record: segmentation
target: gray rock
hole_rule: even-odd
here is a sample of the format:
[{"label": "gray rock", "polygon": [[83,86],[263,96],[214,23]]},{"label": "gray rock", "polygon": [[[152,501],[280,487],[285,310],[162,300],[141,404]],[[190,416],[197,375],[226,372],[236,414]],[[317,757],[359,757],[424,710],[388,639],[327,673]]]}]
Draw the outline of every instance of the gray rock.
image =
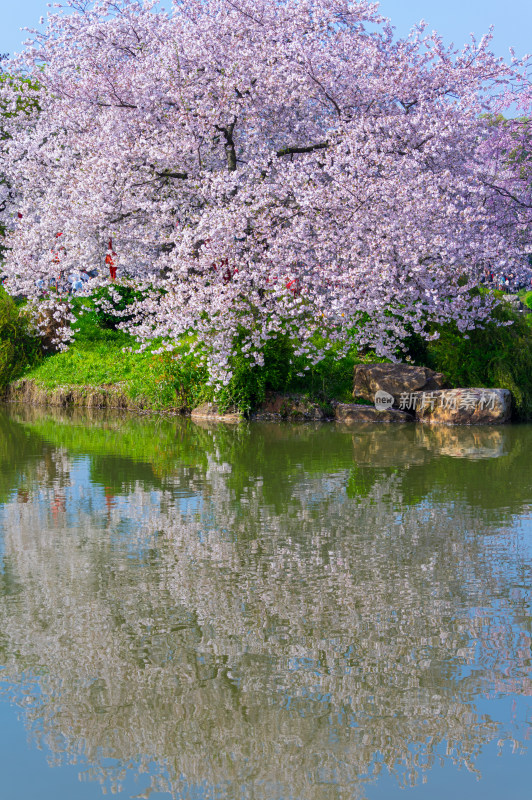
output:
[{"label": "gray rock", "polygon": [[235,409],[231,409],[227,411],[221,411],[219,407],[216,403],[204,403],[191,411],[191,418],[194,420],[204,420],[216,422],[224,422],[233,423],[242,421],[243,417],[242,413]]},{"label": "gray rock", "polygon": [[506,389],[466,388],[425,392],[404,393],[399,398],[399,406],[404,410],[414,412],[417,421],[425,423],[456,425],[487,425],[502,424],[510,421],[512,406],[511,393]]},{"label": "gray rock", "polygon": [[324,410],[317,404],[299,395],[287,395],[278,394],[268,397],[258,408],[251,418],[255,420],[271,421],[278,420],[311,421],[316,421],[325,420],[328,416]]},{"label": "gray rock", "polygon": [[395,400],[394,404],[397,408],[399,395],[408,392],[441,390],[445,385],[445,376],[426,367],[412,366],[400,363],[396,364],[386,364],[375,363],[371,364],[362,364],[355,366],[353,396],[361,398],[373,404],[376,391],[384,391],[394,396]]},{"label": "gray rock", "polygon": [[342,404],[340,403],[335,406],[335,420],[346,424],[367,423],[397,423],[412,422],[414,419],[412,415],[403,411],[393,408],[382,411],[378,411],[375,406],[352,404]]}]

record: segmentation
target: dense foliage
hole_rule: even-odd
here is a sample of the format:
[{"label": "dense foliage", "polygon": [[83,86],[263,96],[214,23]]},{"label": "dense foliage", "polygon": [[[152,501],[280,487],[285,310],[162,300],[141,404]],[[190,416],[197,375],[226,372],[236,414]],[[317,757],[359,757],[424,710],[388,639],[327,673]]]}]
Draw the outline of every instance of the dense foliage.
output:
[{"label": "dense foliage", "polygon": [[24,370],[40,361],[41,353],[40,341],[33,330],[29,319],[0,286],[0,388],[4,387],[11,381],[18,377]]},{"label": "dense foliage", "polygon": [[97,290],[92,297],[95,317],[100,325],[104,328],[112,330],[117,330],[121,323],[130,321],[133,315],[129,313],[130,307],[143,296],[132,284],[121,284],[108,287],[104,286]]}]

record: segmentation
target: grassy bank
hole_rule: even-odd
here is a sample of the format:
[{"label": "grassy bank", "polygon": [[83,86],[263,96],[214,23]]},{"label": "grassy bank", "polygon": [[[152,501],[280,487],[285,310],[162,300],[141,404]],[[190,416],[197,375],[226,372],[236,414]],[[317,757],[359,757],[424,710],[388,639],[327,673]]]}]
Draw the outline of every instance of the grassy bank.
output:
[{"label": "grassy bank", "polygon": [[[214,399],[214,389],[208,385],[206,368],[191,353],[186,340],[172,353],[153,354],[147,351],[139,353],[136,341],[124,332],[102,328],[93,312],[81,316],[77,324],[79,332],[68,351],[47,356],[34,366],[25,368],[20,374],[46,389],[55,389],[63,386],[118,388],[123,395],[143,408],[155,410],[170,409],[185,410]],[[361,360],[354,351],[340,362],[329,359],[302,379],[295,374],[301,368],[297,361],[290,365],[291,348],[288,342],[277,341],[266,346],[264,368],[250,367],[246,360],[237,356],[234,362],[234,377],[218,398],[226,406],[235,405],[248,412],[265,398],[268,392],[301,392],[320,399],[335,397],[347,401],[351,398],[353,367]]]},{"label": "grassy bank", "polygon": [[[0,355],[4,352],[4,368],[0,367],[0,385],[21,377],[27,378],[36,386],[48,391],[71,386],[75,391],[71,402],[83,404],[83,392],[90,386],[117,397],[116,404],[135,409],[184,411],[214,398],[214,389],[209,385],[206,367],[194,357],[186,340],[172,353],[139,352],[135,340],[123,332],[113,329],[94,308],[78,318],[76,339],[67,352],[43,356],[28,337],[27,323],[21,315],[18,334],[13,303],[9,304],[9,325],[0,326]],[[532,315],[523,315],[504,304],[496,312],[499,322],[513,324],[500,326],[492,323],[465,336],[452,325],[440,327],[438,340],[428,343],[415,336],[408,343],[410,357],[414,363],[428,366],[445,374],[451,387],[485,386],[507,388],[514,396],[517,419],[532,419]],[[234,378],[217,398],[225,406],[234,405],[247,412],[257,406],[269,392],[297,392],[319,401],[351,401],[353,370],[356,363],[375,360],[372,354],[360,355],[354,347],[344,358],[336,361],[332,355],[298,377],[304,365],[294,358],[291,342],[281,338],[270,342],[264,348],[264,367],[251,367],[245,358],[236,353],[233,363]]]},{"label": "grassy bank", "polygon": [[[24,364],[17,373],[10,372],[9,380],[23,377],[46,390],[55,390],[61,387],[95,387],[119,392],[126,401],[118,404],[158,411],[166,409],[184,410],[193,408],[203,402],[214,400],[215,390],[209,385],[206,367],[191,351],[190,340],[183,339],[174,351],[156,354],[148,350],[141,352],[135,339],[114,327],[108,316],[89,306],[77,319],[75,339],[67,351],[46,356]],[[250,411],[264,400],[269,392],[298,392],[318,400],[338,399],[348,402],[351,398],[354,365],[363,360],[354,349],[339,362],[331,355],[300,378],[296,373],[304,371],[305,364],[293,355],[293,345],[285,338],[279,338],[264,345],[264,367],[251,367],[243,354],[236,353],[232,361],[233,379],[216,397],[223,407],[236,406],[244,412]]]}]

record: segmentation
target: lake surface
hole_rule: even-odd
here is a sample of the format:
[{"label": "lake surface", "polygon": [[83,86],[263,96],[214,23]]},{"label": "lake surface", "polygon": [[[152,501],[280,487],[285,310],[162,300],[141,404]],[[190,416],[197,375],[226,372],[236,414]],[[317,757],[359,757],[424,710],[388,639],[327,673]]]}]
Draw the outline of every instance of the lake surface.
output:
[{"label": "lake surface", "polygon": [[0,407],[0,710],[0,770],[4,800],[92,800],[120,790],[123,797],[240,800],[371,800],[468,798],[530,800],[532,776],[532,426],[461,428],[263,424],[211,427],[175,420]]}]

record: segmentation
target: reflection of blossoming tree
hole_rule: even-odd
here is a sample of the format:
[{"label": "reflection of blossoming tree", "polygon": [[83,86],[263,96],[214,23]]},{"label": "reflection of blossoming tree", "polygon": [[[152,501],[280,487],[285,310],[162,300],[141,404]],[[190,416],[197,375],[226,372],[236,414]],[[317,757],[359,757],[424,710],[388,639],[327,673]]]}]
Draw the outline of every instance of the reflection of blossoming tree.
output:
[{"label": "reflection of blossoming tree", "polygon": [[[487,741],[512,738],[513,731],[477,712],[474,698],[492,686],[499,692],[531,693],[526,599],[509,593],[509,574],[516,567],[530,570],[530,563],[493,534],[489,514],[462,501],[431,500],[430,494],[405,506],[400,473],[376,472],[365,493],[349,499],[344,491],[351,474],[347,466],[327,475],[302,469],[287,480],[286,497],[278,506],[267,493],[268,463],[262,459],[245,486],[235,489],[235,468],[227,461],[226,431],[203,432],[211,441],[205,470],[177,469],[156,491],[139,481],[106,507],[102,489],[77,494],[70,481],[73,465],[63,449],[49,452],[32,467],[44,489],[4,505],[5,552],[0,605],[4,675],[16,697],[23,687],[25,715],[36,739],[49,747],[56,760],[86,758],[92,778],[119,783],[127,767],[141,773],[155,762],[161,771],[151,784],[178,794],[194,783],[217,788],[219,796],[241,797],[240,787],[253,785],[256,797],[340,798],[362,796],[364,784],[384,765],[408,785],[424,775],[442,753],[473,770],[476,756]],[[369,452],[376,456],[378,433],[366,433]],[[60,488],[65,509],[51,507]],[[363,433],[356,446],[364,451]]]}]

